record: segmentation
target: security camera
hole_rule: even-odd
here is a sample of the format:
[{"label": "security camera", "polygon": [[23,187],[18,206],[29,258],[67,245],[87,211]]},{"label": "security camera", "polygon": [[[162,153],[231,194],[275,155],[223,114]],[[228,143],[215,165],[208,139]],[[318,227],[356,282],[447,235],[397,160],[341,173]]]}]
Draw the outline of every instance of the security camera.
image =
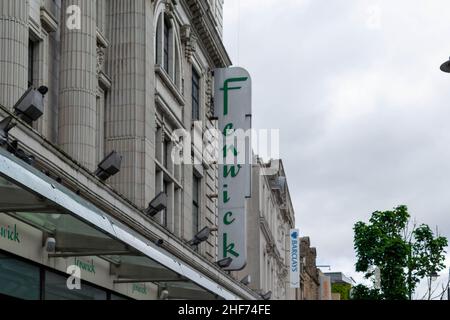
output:
[{"label": "security camera", "polygon": [[169,291],[167,289],[163,289],[160,294],[159,299],[162,300],[168,300],[169,296]]},{"label": "security camera", "polygon": [[54,253],[56,249],[56,239],[52,237],[48,237],[45,242],[45,248],[47,252],[48,253]]}]

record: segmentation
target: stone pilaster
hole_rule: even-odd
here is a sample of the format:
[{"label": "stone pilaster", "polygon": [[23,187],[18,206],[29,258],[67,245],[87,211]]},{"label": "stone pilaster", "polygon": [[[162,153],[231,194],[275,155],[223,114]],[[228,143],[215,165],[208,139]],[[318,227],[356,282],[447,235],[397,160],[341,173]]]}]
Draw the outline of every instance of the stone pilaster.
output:
[{"label": "stone pilaster", "polygon": [[[59,124],[59,143],[63,150],[84,166],[91,170],[95,170],[96,150],[96,139],[95,134],[96,119],[97,57],[96,34],[96,0],[62,0],[62,10],[64,18],[62,23],[61,48],[60,93]],[[65,14],[67,8],[72,5],[77,5],[81,10],[81,30],[66,28],[66,18],[70,16]]]},{"label": "stone pilaster", "polygon": [[106,140],[106,148],[116,150],[123,155],[122,171],[110,181],[116,189],[140,207],[145,208],[155,195],[155,166],[154,162],[155,146],[155,83],[153,33],[153,7],[150,1],[140,0],[109,0],[108,5],[108,35],[110,43],[108,50],[106,64],[107,73],[112,78],[112,87],[108,97],[108,106]]},{"label": "stone pilaster", "polygon": [[28,87],[28,43],[29,39],[28,18],[28,1],[6,0],[0,0],[0,72],[0,104],[11,109]]}]

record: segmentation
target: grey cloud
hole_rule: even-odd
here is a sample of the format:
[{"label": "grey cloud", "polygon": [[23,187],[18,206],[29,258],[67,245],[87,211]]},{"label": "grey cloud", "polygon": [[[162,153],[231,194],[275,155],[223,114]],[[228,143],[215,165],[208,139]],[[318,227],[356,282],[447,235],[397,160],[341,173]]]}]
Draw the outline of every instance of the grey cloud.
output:
[{"label": "grey cloud", "polygon": [[[254,83],[254,112],[255,128],[281,128],[281,150],[297,215],[297,224],[304,234],[311,236],[312,242],[318,248],[319,262],[328,264],[360,279],[354,272],[353,225],[357,220],[368,220],[372,211],[389,209],[400,204],[409,204],[411,214],[420,222],[438,226],[443,235],[450,236],[450,83],[450,76],[439,72],[439,64],[450,55],[450,41],[444,41],[450,31],[450,21],[447,14],[450,4],[444,0],[423,1],[419,0],[375,1],[346,0],[283,1],[265,1],[263,6],[241,5],[240,23],[237,23],[236,0],[227,0],[225,15],[225,41],[233,60],[251,71]],[[379,26],[370,26],[373,7],[379,8]],[[236,44],[239,35],[239,51]]]}]

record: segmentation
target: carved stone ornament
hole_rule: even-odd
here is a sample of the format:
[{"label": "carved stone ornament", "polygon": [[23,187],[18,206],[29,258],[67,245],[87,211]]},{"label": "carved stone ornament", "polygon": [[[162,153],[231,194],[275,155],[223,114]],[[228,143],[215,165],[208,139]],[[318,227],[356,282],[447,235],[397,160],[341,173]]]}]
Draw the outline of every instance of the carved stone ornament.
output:
[{"label": "carved stone ornament", "polygon": [[105,51],[103,47],[97,46],[97,65],[96,69],[97,77],[101,74],[99,73],[102,72],[104,67],[105,57]]},{"label": "carved stone ornament", "polygon": [[192,63],[192,58],[194,53],[196,52],[197,42],[197,38],[194,34],[190,25],[183,25],[181,28],[181,40],[183,43],[185,47],[185,55],[188,61]]}]

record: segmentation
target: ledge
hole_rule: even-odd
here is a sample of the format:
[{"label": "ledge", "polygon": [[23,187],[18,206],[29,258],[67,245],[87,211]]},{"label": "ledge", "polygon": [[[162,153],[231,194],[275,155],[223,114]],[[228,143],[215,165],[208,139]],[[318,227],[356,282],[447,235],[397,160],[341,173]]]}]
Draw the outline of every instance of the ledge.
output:
[{"label": "ledge", "polygon": [[223,42],[214,25],[213,19],[209,15],[206,1],[192,0],[186,0],[187,8],[192,16],[192,21],[194,21],[194,26],[199,35],[200,35],[199,40],[203,42],[211,58],[214,62],[216,68],[221,68],[230,66],[232,63],[223,43]]},{"label": "ledge", "polygon": [[97,44],[102,47],[104,48],[108,48],[109,46],[109,42],[98,29],[96,33],[97,40]]},{"label": "ledge", "polygon": [[63,185],[73,191],[79,190],[84,198],[122,223],[136,231],[141,235],[152,241],[163,239],[165,243],[163,248],[179,259],[189,264],[189,265],[239,296],[246,299],[259,299],[258,295],[249,288],[243,285],[212,263],[208,261],[193,250],[179,238],[175,236],[144,215],[138,207],[107,184],[101,181],[91,172],[75,161],[67,154],[57,146],[53,144],[38,132],[16,117],[6,108],[0,105],[0,117],[11,116],[17,121],[17,127],[10,132],[11,137],[20,141],[20,146],[28,153],[35,155],[40,168],[50,171],[52,175],[62,177]]},{"label": "ledge", "polygon": [[157,64],[155,67],[155,71],[157,75],[159,75],[161,79],[168,89],[169,89],[176,99],[180,106],[185,106],[185,101],[183,96],[175,85],[173,81],[168,74],[161,65]]},{"label": "ledge", "polygon": [[45,30],[47,33],[56,32],[58,27],[58,23],[56,19],[45,7],[41,7],[40,12],[40,17],[42,26]]}]

